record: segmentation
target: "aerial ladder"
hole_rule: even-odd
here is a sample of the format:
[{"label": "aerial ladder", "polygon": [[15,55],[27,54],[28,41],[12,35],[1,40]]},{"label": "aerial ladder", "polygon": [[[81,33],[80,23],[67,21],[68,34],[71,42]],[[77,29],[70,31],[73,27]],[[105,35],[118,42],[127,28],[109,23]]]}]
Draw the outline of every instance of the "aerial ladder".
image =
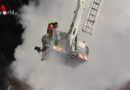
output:
[{"label": "aerial ladder", "polygon": [[[71,25],[69,30],[68,33],[62,32],[61,32],[56,29],[53,30],[52,45],[49,44],[49,47],[48,44],[46,44],[48,48],[45,53],[44,48],[45,45],[44,44],[42,48],[38,47],[33,48],[39,52],[43,51],[41,52],[43,53],[42,56],[42,60],[46,54],[50,49],[51,48],[53,48],[53,50],[59,51],[75,57],[82,60],[88,60],[88,56],[89,50],[88,46],[87,46],[85,41],[79,39],[79,37],[80,34],[77,34],[82,31],[83,33],[86,32],[86,34],[91,35],[92,35],[94,26],[97,19],[99,9],[101,5],[102,0],[92,0],[90,7],[88,10],[88,12],[86,16],[86,18],[82,26],[82,27],[81,31],[79,28],[82,21],[83,15],[85,13],[87,0],[78,0],[76,10],[74,12],[74,17],[73,17]],[[42,41],[47,42],[48,42],[46,38],[42,38]],[[46,36],[47,35],[43,36],[46,37]]]},{"label": "aerial ladder", "polygon": [[[82,49],[82,52],[86,52],[88,48],[85,42],[86,41],[82,41],[78,40],[78,32],[80,31],[79,28],[83,14],[85,11],[86,4],[87,0],[78,0],[77,7],[75,11],[74,17],[72,21],[72,23],[70,29],[68,33],[68,39],[67,46],[68,50],[67,48],[66,51],[74,55],[78,55],[78,56],[85,57],[88,61],[88,53],[86,56],[85,54],[79,55],[79,50],[80,52]],[[97,19],[99,9],[100,9],[101,4],[102,0],[92,0],[88,13],[85,20],[84,24],[82,28],[82,32],[85,32],[89,34],[90,35],[92,35],[94,26]]]},{"label": "aerial ladder", "polygon": [[98,12],[101,5],[102,0],[93,0],[93,1],[90,6],[89,13],[88,11],[88,16],[86,18],[84,25],[82,29],[82,31],[86,32],[91,35],[92,35],[94,26],[97,19]]}]

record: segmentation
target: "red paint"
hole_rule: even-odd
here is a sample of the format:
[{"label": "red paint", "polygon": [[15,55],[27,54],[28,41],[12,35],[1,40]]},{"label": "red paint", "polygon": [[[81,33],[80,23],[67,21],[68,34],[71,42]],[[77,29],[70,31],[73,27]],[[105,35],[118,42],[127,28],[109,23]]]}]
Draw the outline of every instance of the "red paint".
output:
[{"label": "red paint", "polygon": [[85,56],[82,55],[82,56],[85,61]]}]

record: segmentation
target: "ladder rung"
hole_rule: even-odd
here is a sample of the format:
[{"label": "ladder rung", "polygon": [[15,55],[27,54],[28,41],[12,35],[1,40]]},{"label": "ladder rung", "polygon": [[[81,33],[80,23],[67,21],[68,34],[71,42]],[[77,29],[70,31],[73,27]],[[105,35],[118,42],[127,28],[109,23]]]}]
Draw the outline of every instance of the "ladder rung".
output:
[{"label": "ladder rung", "polygon": [[89,14],[92,16],[97,16],[91,13]]},{"label": "ladder rung", "polygon": [[92,29],[92,27],[90,26],[86,26],[86,28]]},{"label": "ladder rung", "polygon": [[86,24],[85,29],[92,29],[94,27],[87,25]]},{"label": "ladder rung", "polygon": [[92,7],[91,9],[95,10],[96,11],[98,10]]},{"label": "ladder rung", "polygon": [[92,35],[92,31],[90,30],[91,31],[83,30],[81,31],[88,33],[90,35]]},{"label": "ladder rung", "polygon": [[95,21],[89,19],[87,20],[94,23]]},{"label": "ladder rung", "polygon": [[94,2],[95,4],[100,5],[98,2]]}]

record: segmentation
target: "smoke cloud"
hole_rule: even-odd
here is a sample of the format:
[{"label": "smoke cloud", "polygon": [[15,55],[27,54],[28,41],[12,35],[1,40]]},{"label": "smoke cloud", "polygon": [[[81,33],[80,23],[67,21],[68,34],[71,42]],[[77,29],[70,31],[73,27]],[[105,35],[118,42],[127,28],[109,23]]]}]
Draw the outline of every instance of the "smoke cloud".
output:
[{"label": "smoke cloud", "polygon": [[[16,60],[11,66],[15,75],[21,79],[25,80],[31,87],[32,85],[33,90],[104,90],[108,89],[115,90],[119,90],[120,87],[125,81],[130,80],[130,67],[129,63],[130,53],[130,44],[129,40],[130,36],[130,30],[129,32],[130,27],[129,25],[130,21],[129,0],[105,0],[101,8],[99,17],[94,34],[91,38],[90,47],[89,45],[90,50],[89,61],[80,64],[76,64],[76,67],[71,67],[75,64],[69,62],[65,64],[66,60],[68,61],[67,57],[64,58],[52,52],[48,59],[42,62],[41,59],[41,55],[34,50],[34,46],[41,46],[41,39],[42,35],[46,33],[47,26],[49,21],[59,21],[59,30],[64,31],[68,31],[74,14],[73,12],[75,9],[78,0],[38,0],[40,1],[30,1],[30,4],[27,6],[23,6],[20,10],[21,14],[20,16],[21,20],[20,21],[23,26],[25,30],[22,37],[24,41],[21,45],[17,47],[15,51],[15,56]],[[86,38],[88,37],[83,37]]]}]

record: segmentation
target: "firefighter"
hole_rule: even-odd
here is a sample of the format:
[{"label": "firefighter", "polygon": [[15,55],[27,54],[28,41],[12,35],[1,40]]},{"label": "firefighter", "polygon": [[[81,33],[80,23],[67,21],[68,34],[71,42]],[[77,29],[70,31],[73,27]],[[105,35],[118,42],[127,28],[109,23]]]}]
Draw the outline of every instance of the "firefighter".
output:
[{"label": "firefighter", "polygon": [[46,35],[51,37],[52,39],[53,30],[58,28],[58,23],[56,22],[51,22],[48,24],[47,33]]},{"label": "firefighter", "polygon": [[53,29],[53,22],[50,22],[48,25],[47,32],[47,36],[48,36],[52,37]]}]

